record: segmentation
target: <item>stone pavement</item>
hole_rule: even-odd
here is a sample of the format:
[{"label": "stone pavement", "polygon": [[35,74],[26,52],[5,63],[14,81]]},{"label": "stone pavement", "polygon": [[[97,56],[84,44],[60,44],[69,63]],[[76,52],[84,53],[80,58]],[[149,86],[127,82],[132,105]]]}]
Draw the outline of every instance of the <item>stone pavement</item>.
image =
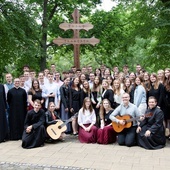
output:
[{"label": "stone pavement", "polygon": [[78,141],[77,137],[67,135],[64,142],[58,142],[51,144],[46,144],[42,147],[31,149],[23,149],[21,146],[21,141],[8,141],[0,144],[0,170],[37,170],[64,170],[62,169],[71,170],[133,170],[170,170],[170,141],[167,141],[167,144],[165,148],[158,150],[146,150],[137,146],[129,148],[129,147],[120,146],[117,144],[102,145],[96,144],[83,144]]}]

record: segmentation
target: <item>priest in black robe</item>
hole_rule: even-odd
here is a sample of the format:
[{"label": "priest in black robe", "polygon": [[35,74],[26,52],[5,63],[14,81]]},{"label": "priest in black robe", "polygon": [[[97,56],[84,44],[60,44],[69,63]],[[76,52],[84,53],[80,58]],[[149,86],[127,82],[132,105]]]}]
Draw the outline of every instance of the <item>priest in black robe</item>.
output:
[{"label": "priest in black robe", "polygon": [[8,91],[7,96],[7,101],[9,105],[9,124],[10,136],[10,140],[20,140],[22,137],[22,133],[23,133],[25,117],[27,112],[27,94],[25,90],[21,88],[20,87],[20,80],[21,79],[18,78],[14,79],[14,87]]},{"label": "priest in black robe", "polygon": [[148,104],[149,108],[146,112],[151,114],[151,117],[148,117],[146,118],[142,121],[137,129],[138,136],[137,137],[138,141],[138,145],[146,149],[159,149],[164,147],[166,142],[165,133],[165,129],[163,124],[164,116],[163,111],[157,107],[157,102],[155,97],[151,96],[150,98],[149,96]]},{"label": "priest in black robe", "polygon": [[44,110],[40,109],[41,107],[41,101],[37,99],[34,102],[34,109],[29,111],[28,112],[25,121],[24,129],[22,139],[22,147],[25,148],[29,149],[32,148],[39,147],[44,145],[45,137],[45,129],[44,125],[45,121],[45,114]]},{"label": "priest in black robe", "polygon": [[0,85],[0,143],[4,141],[5,141],[6,137],[7,139],[8,129],[7,125],[6,112],[7,107],[6,103],[5,90],[3,85],[1,83]]}]

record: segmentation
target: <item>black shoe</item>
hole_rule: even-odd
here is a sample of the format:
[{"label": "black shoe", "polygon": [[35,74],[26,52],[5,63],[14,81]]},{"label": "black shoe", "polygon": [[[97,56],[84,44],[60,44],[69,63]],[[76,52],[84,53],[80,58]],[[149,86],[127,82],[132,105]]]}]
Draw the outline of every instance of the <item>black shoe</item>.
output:
[{"label": "black shoe", "polygon": [[78,136],[78,133],[73,133],[74,136]]},{"label": "black shoe", "polygon": [[45,142],[46,143],[52,143],[53,141],[51,138],[50,139],[46,139]]}]

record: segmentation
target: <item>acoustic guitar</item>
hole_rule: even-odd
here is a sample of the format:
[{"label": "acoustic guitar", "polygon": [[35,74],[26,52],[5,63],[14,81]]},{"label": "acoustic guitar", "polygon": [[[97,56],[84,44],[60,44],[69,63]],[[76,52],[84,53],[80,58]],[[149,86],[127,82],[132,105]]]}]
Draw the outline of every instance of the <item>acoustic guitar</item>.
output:
[{"label": "acoustic guitar", "polygon": [[[115,131],[119,133],[120,132],[124,130],[124,128],[130,128],[132,125],[132,121],[137,120],[141,117],[139,117],[131,118],[131,116],[127,114],[128,115],[119,116],[119,115],[115,117],[120,120],[124,120],[125,121],[125,125],[122,125],[116,122],[112,122],[112,126]],[[150,117],[154,114],[150,112],[150,113],[145,114],[144,117]]]},{"label": "acoustic guitar", "polygon": [[61,120],[60,120],[55,124],[49,125],[46,130],[48,134],[52,139],[56,140],[60,137],[63,132],[67,130],[67,128],[66,124],[67,124],[72,121],[72,119],[78,116],[78,113],[77,113],[69,119],[64,122]]}]

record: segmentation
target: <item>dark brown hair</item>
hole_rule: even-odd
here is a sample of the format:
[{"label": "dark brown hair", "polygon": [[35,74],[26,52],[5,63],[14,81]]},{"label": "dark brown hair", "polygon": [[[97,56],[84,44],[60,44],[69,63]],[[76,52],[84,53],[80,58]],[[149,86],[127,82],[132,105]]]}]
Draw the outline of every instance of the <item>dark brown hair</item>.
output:
[{"label": "dark brown hair", "polygon": [[40,87],[38,79],[33,79],[32,81],[32,85],[29,91],[34,95],[36,93],[35,89],[33,85],[35,81],[38,83],[38,90],[41,91],[43,90],[40,88]]}]

